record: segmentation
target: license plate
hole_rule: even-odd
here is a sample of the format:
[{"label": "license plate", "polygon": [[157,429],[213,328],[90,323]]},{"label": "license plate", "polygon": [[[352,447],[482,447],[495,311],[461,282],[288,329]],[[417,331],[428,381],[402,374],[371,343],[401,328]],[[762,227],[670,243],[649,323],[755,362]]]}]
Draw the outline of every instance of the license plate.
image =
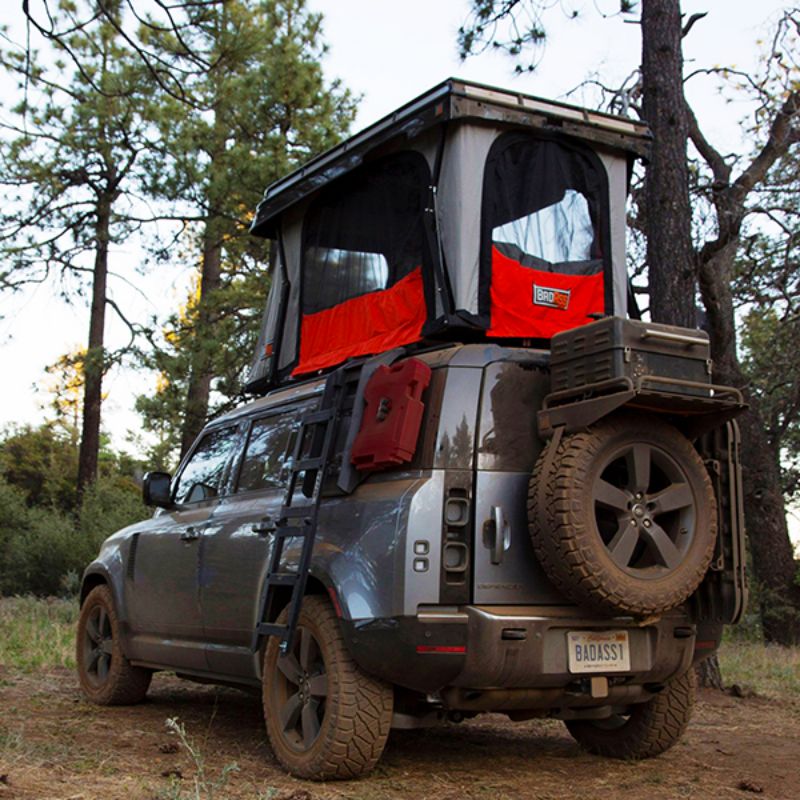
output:
[{"label": "license plate", "polygon": [[574,673],[590,673],[621,672],[630,671],[630,657],[629,636],[627,631],[605,631],[601,632],[567,632],[569,672]]}]

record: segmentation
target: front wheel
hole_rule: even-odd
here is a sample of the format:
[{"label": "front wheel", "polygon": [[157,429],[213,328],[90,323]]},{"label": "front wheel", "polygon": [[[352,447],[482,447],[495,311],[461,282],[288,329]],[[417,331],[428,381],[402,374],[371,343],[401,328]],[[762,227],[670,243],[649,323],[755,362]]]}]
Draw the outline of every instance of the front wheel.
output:
[{"label": "front wheel", "polygon": [[152,671],[131,665],[122,652],[120,638],[120,626],[110,589],[103,584],[90,591],[81,608],[78,624],[76,647],[76,656],[79,680],[82,691],[89,700],[100,705],[117,705],[134,704],[143,700],[151,683]]},{"label": "front wheel", "polygon": [[690,720],[695,701],[696,681],[694,669],[690,668],[688,672],[670,682],[665,689],[650,701],[633,706],[627,715],[618,714],[602,720],[573,720],[565,722],[568,730],[582,748],[593,754],[618,759],[644,759],[659,755],[674,745],[682,736]]},{"label": "front wheel", "polygon": [[[390,729],[393,705],[393,692],[391,686],[362,672],[349,655],[340,630],[339,622],[327,601],[323,597],[309,596],[304,599],[292,651],[281,656],[278,637],[271,637],[265,651],[263,670],[263,704],[268,738],[276,757],[286,770],[297,777],[315,780],[347,779],[362,776],[373,769],[383,751]],[[288,615],[285,609],[276,621],[284,625]]]}]

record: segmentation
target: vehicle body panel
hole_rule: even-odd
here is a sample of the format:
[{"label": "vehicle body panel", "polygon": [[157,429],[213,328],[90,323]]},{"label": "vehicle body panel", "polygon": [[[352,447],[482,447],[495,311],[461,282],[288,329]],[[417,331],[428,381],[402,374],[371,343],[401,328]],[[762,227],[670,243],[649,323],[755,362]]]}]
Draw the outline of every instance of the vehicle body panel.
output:
[{"label": "vehicle body panel", "polygon": [[[716,623],[688,607],[647,623],[593,616],[565,602],[546,579],[531,549],[525,510],[531,468],[545,444],[535,434],[535,419],[524,410],[539,403],[547,383],[546,360],[540,351],[493,346],[445,346],[419,356],[434,368],[416,460],[405,468],[374,473],[347,495],[332,486],[322,499],[311,569],[317,587],[333,596],[352,657],[367,672],[414,691],[437,694],[453,708],[471,708],[466,691],[480,692],[486,708],[558,706],[563,709],[600,704],[566,668],[566,635],[570,630],[630,630],[631,669],[611,693],[621,702],[641,702],[651,696],[642,686],[661,683],[684,668],[695,657],[696,619],[703,619],[704,637]],[[86,573],[86,580],[106,579],[113,587],[125,625],[123,648],[134,662],[208,680],[254,686],[260,679],[260,657],[251,647],[272,537],[253,532],[253,524],[275,514],[285,498],[280,488],[232,494],[242,457],[241,444],[226,469],[226,486],[221,498],[157,514],[111,537]],[[211,427],[238,425],[243,443],[251,421],[297,408],[311,408],[320,395],[321,381],[310,381],[244,407],[212,423]],[[448,533],[448,498],[457,487],[460,506],[469,508],[469,572],[462,588],[445,586]],[[484,534],[485,523],[495,521],[498,507],[509,524],[509,544],[496,565]],[[735,444],[720,440],[707,448],[736,479]],[[281,570],[297,569],[301,540],[288,540]],[[199,539],[184,543],[179,535],[190,526],[202,530]],[[712,582],[703,597],[717,595]]]}]

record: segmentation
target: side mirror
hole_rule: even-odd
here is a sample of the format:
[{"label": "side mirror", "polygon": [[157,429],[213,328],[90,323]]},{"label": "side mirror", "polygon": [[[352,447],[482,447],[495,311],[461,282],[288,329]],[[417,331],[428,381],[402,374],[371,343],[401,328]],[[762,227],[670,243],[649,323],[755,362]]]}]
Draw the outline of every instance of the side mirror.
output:
[{"label": "side mirror", "polygon": [[168,473],[162,472],[149,472],[145,474],[143,482],[143,500],[146,506],[155,506],[168,509],[174,507],[171,497],[171,477]]}]

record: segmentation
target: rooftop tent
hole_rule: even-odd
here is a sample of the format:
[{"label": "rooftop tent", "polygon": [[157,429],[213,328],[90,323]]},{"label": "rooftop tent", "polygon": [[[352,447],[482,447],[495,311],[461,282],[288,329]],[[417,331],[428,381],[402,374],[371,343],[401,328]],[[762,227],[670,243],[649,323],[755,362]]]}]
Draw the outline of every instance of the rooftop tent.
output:
[{"label": "rooftop tent", "polygon": [[376,353],[432,338],[546,340],[558,331],[589,322],[595,314],[626,314],[625,202],[631,160],[646,156],[650,134],[641,123],[451,79],[268,188],[258,209],[251,231],[277,241],[278,255],[256,355],[246,388],[258,392],[287,379],[313,374],[356,356]]}]

